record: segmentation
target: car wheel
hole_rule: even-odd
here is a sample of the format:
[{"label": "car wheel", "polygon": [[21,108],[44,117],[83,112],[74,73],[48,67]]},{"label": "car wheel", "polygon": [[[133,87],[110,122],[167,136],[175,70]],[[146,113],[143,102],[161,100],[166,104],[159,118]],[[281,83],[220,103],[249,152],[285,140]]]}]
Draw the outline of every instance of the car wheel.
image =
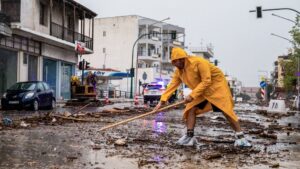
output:
[{"label": "car wheel", "polygon": [[36,111],[39,109],[39,105],[38,100],[34,100],[33,103],[32,108],[35,112]]},{"label": "car wheel", "polygon": [[56,106],[56,104],[55,99],[52,99],[51,104],[49,108],[51,110],[55,108]]}]

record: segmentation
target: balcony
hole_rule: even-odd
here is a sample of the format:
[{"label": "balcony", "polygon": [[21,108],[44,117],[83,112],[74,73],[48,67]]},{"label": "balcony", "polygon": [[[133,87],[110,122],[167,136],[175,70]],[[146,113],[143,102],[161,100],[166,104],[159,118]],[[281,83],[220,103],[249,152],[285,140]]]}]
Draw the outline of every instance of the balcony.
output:
[{"label": "balcony", "polygon": [[73,30],[62,26],[53,22],[51,23],[52,27],[52,32],[50,34],[55,37],[60,39],[65,40],[72,43],[76,43],[74,42],[77,41],[84,42],[87,49],[93,50],[93,38],[86,36],[77,32]]},{"label": "balcony", "polygon": [[178,46],[182,46],[183,47],[184,46],[184,42],[178,41],[179,40],[169,39],[163,39],[164,46],[165,45],[174,46],[174,45]]},{"label": "balcony", "polygon": [[142,60],[151,61],[159,61],[160,59],[160,54],[158,53],[156,53],[150,50],[148,52],[145,50],[139,50],[137,54],[138,58],[138,59]]}]

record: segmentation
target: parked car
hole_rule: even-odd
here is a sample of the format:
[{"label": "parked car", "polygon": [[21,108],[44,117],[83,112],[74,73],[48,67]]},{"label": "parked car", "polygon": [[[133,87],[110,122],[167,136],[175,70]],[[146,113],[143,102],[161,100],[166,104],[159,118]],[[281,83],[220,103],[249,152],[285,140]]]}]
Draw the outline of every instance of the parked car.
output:
[{"label": "parked car", "polygon": [[15,84],[8,89],[6,91],[3,95],[1,102],[2,108],[3,110],[15,108],[20,109],[27,108],[31,108],[31,109],[36,111],[40,108],[45,107],[51,109],[55,107],[56,103],[56,99],[55,99],[53,90],[51,89],[47,83],[39,81],[30,81],[26,82],[19,82]]},{"label": "parked car", "polygon": [[162,94],[165,90],[165,89],[164,85],[153,82],[154,83],[147,84],[144,90],[144,103],[147,104],[149,103],[150,106],[152,106],[158,103]]}]

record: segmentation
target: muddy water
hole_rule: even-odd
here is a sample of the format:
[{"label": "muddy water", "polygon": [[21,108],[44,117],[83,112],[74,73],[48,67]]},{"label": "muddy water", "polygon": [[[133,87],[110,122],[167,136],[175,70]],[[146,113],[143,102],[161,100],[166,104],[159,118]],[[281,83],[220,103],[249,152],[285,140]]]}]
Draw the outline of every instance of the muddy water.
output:
[{"label": "muddy water", "polygon": [[[218,113],[209,113],[204,116],[197,118],[197,126],[194,132],[199,143],[194,147],[184,147],[176,146],[174,143],[186,130],[181,119],[181,110],[174,110],[166,113],[159,113],[101,133],[97,130],[110,123],[101,122],[93,123],[70,123],[47,125],[42,125],[25,129],[20,129],[4,130],[0,131],[0,168],[89,168],[93,169],[100,168],[191,168],[268,168],[278,163],[280,168],[297,168],[300,164],[300,145],[299,112],[291,116],[286,116],[281,118],[265,116],[252,111],[237,112],[240,117],[242,127],[246,133],[253,131],[263,130],[276,135],[277,139],[263,137],[258,134],[247,134],[247,138],[253,142],[253,149],[238,149],[233,147],[234,135],[226,120]],[[112,121],[118,121],[131,117],[131,115],[118,115],[114,117],[100,117],[107,118]],[[113,142],[122,138],[126,140],[127,146],[117,146]],[[19,117],[18,112],[6,112],[4,116]],[[283,127],[275,130],[268,126],[275,125]],[[94,112],[99,110],[90,108],[86,111]],[[56,111],[72,111],[69,109],[59,109]],[[26,115],[30,115],[29,111]]]}]

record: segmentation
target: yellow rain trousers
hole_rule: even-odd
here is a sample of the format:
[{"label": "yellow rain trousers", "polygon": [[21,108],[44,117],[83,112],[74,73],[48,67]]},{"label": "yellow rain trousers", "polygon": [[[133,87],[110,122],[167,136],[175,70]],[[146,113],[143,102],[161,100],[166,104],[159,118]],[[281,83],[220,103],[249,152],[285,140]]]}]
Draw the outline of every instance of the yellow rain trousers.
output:
[{"label": "yellow rain trousers", "polygon": [[212,110],[212,108],[211,103],[220,109],[227,115],[233,119],[234,121],[238,121],[238,117],[233,110],[234,105],[228,83],[224,75],[221,70],[206,60],[200,57],[188,56],[184,50],[180,48],[173,48],[172,52],[171,61],[178,59],[185,58],[185,64],[184,69],[180,70],[181,69],[176,68],[169,86],[161,97],[161,101],[167,101],[172,94],[179,86],[182,82],[188,86],[192,91],[190,95],[193,99],[193,101],[187,104],[184,113],[183,118],[186,119],[187,117],[187,112],[192,108],[196,106],[200,103],[206,100],[211,104],[207,104],[203,109],[198,109],[196,113],[198,115]]}]

